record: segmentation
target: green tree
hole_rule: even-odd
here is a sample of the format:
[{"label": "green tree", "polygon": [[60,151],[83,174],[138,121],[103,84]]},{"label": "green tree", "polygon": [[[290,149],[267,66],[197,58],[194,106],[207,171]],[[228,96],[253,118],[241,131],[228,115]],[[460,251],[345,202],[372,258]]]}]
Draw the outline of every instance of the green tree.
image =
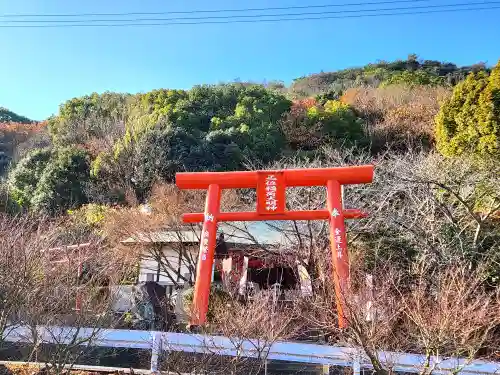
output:
[{"label": "green tree", "polygon": [[363,122],[356,114],[351,106],[336,100],[329,100],[324,104],[325,119],[323,123],[323,131],[326,137],[342,141],[346,141],[353,143],[361,141],[364,137]]},{"label": "green tree", "polygon": [[177,103],[188,98],[188,93],[184,90],[179,90],[159,89],[143,94],[138,94],[130,101],[128,118],[127,119],[127,129],[130,134],[136,136],[156,126],[160,123],[168,123],[174,120],[176,116],[174,112]]},{"label": "green tree", "polygon": [[128,113],[128,104],[131,100],[132,95],[106,92],[100,95],[96,93],[69,100],[60,106],[58,115],[49,119],[49,128],[55,144],[62,146],[82,144],[93,138],[101,139],[110,138],[111,142],[123,135],[126,120]]},{"label": "green tree", "polygon": [[235,170],[241,168],[242,156],[242,152],[240,147],[237,142],[238,135],[234,135],[234,130],[227,131],[221,130],[215,130],[208,133],[205,139],[205,145],[208,164],[211,165],[213,170],[221,171],[226,170]]},{"label": "green tree", "polygon": [[322,106],[317,105],[310,107],[307,111],[307,122],[310,128],[315,128],[318,124],[324,143],[335,144],[340,144],[346,142],[351,143],[359,142],[364,139],[363,122],[356,114],[351,106],[336,100],[329,100]]},{"label": "green tree", "polygon": [[64,212],[68,209],[76,208],[87,202],[87,197],[85,193],[85,185],[89,179],[89,158],[86,152],[72,148],[65,148],[59,150],[53,154],[52,158],[43,172],[37,185],[31,201],[32,208],[37,212],[52,214]]},{"label": "green tree", "polygon": [[52,154],[51,150],[47,149],[35,149],[22,158],[9,175],[8,183],[10,188],[10,192],[14,200],[22,207],[29,207],[38,183],[51,158]]},{"label": "green tree", "polygon": [[[226,117],[215,117],[211,119],[211,130],[222,130],[233,138],[233,142],[238,146],[244,156],[248,157],[261,162],[268,162],[275,159],[280,156],[286,145],[285,141],[285,137],[279,125],[280,120],[284,114],[290,110],[292,102],[279,93],[270,91],[259,85],[252,85],[254,86],[239,87],[237,102],[231,115]],[[227,169],[232,167],[225,166],[223,168]],[[233,151],[237,150],[231,146]]]},{"label": "green tree", "polygon": [[286,114],[280,122],[284,134],[285,134],[288,145],[292,150],[314,151],[323,146],[328,145],[335,146],[356,144],[361,145],[365,144],[366,138],[364,132],[364,123],[351,106],[338,100],[328,100],[323,103],[314,99],[308,99],[295,102],[290,112]]},{"label": "green tree", "polygon": [[[241,162],[245,156],[264,162],[272,160],[279,156],[286,145],[279,123],[280,118],[290,109],[291,102],[281,94],[267,89],[261,85],[243,84],[224,84],[214,86],[206,85],[193,87],[190,91],[159,90],[137,97],[131,112],[126,134],[114,147],[114,159],[118,164],[123,160],[133,160],[136,190],[139,196],[147,195],[147,191],[155,179],[172,181],[176,172],[187,170],[229,170],[241,168]],[[99,174],[99,166],[105,158],[109,167],[110,156],[100,155],[94,164],[95,173]]]},{"label": "green tree", "polygon": [[135,160],[136,160],[134,172],[131,178],[136,190],[137,197],[141,200],[145,198],[148,194],[150,189],[156,180],[161,180],[170,182],[174,181],[175,173],[182,171],[194,171],[206,169],[207,161],[202,143],[195,137],[191,135],[181,128],[166,128],[168,129],[155,128],[148,132],[142,137],[137,142],[134,146]]},{"label": "green tree", "polygon": [[500,152],[500,61],[489,76],[484,72],[472,73],[462,82],[455,87],[452,97],[443,104],[436,118],[436,134],[437,148],[443,155],[450,156],[465,154],[488,155],[498,156]]},{"label": "green tree", "polygon": [[12,196],[19,205],[43,214],[55,214],[66,211],[68,209],[78,207],[82,204],[87,202],[85,191],[85,185],[89,179],[89,157],[84,151],[72,148],[65,148],[53,151],[45,149],[31,152],[17,164],[9,178],[10,191]]}]

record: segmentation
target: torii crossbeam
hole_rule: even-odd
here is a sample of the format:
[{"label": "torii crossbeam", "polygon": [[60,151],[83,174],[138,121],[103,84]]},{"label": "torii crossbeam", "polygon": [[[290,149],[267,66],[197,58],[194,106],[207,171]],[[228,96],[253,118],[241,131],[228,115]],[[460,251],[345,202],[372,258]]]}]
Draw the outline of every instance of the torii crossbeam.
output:
[{"label": "torii crossbeam", "polygon": [[[257,171],[217,172],[185,172],[176,174],[176,185],[181,189],[207,189],[205,208],[204,213],[187,213],[182,216],[183,221],[188,223],[203,222],[193,302],[193,315],[191,319],[192,326],[205,324],[217,236],[217,223],[225,221],[301,220],[329,220],[332,261],[334,268],[333,276],[335,284],[336,302],[340,328],[345,328],[347,324],[342,294],[346,292],[349,281],[349,258],[344,220],[366,217],[366,214],[354,209],[342,209],[342,185],[372,183],[374,167],[370,165],[348,167]],[[285,204],[285,191],[287,187],[298,187],[300,186],[326,186],[327,194],[327,208],[320,210],[288,211]],[[235,189],[237,188],[250,188],[257,189],[257,212],[220,212],[221,189]]]}]

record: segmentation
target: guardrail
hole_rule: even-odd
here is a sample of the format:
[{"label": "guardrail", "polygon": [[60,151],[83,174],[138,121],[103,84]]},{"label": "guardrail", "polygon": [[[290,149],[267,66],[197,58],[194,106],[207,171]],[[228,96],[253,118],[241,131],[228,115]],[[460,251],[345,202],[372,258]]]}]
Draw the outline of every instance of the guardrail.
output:
[{"label": "guardrail", "polygon": [[[159,359],[161,353],[171,351],[256,358],[322,365],[327,372],[329,366],[353,367],[354,375],[359,375],[361,368],[371,368],[371,363],[360,349],[354,348],[280,341],[269,343],[263,341],[196,334],[150,331],[64,327],[50,326],[42,326],[36,328],[36,335],[28,327],[19,327],[9,330],[4,336],[3,341],[18,343],[34,343],[34,337],[38,337],[38,342],[49,344],[73,344],[80,341],[83,346],[141,349],[151,350],[151,363],[150,370],[153,374],[159,371]],[[483,374],[487,375],[500,374],[500,362],[490,362],[478,360],[470,361],[463,358],[432,358],[428,368],[432,369],[432,373],[438,375],[452,374],[475,375]],[[420,373],[424,367],[425,359],[423,355],[392,352],[379,352],[378,356],[381,362],[389,366],[396,372]]]}]

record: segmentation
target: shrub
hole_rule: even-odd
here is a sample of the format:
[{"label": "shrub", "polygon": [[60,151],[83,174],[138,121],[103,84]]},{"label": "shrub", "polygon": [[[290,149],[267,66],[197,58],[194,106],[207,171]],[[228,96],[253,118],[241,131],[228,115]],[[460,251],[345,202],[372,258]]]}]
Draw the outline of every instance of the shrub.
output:
[{"label": "shrub", "polygon": [[77,221],[80,221],[84,224],[91,227],[97,227],[101,225],[104,221],[107,213],[110,208],[105,205],[90,203],[83,206],[75,210],[68,210],[68,214],[72,217]]},{"label": "shrub", "polygon": [[9,194],[8,185],[2,181],[0,181],[0,213],[14,213],[18,212],[20,208],[18,204],[13,200]]}]

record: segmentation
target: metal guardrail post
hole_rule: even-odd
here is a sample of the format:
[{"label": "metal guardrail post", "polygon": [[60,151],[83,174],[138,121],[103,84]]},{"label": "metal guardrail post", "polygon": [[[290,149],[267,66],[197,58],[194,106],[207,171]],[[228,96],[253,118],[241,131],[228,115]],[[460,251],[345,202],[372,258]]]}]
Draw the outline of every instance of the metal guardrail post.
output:
[{"label": "metal guardrail post", "polygon": [[359,356],[355,356],[357,357],[353,360],[352,367],[353,371],[353,375],[361,375],[361,367],[360,360]]},{"label": "metal guardrail post", "polygon": [[150,370],[152,374],[158,374],[159,372],[158,368],[159,364],[159,360],[161,355],[162,349],[162,334],[159,332],[154,332],[153,331],[152,336],[151,359]]}]

